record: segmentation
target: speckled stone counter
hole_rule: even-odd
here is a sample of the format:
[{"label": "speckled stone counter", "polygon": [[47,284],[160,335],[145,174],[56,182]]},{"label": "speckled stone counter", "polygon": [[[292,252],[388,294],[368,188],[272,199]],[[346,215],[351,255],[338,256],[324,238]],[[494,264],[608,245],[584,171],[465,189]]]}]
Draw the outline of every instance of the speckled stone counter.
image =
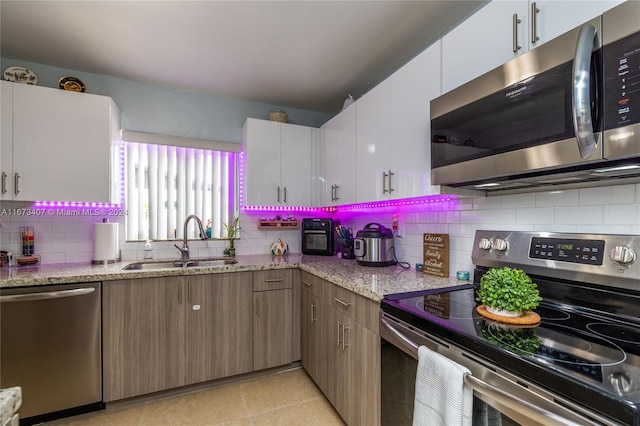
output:
[{"label": "speckled stone counter", "polygon": [[265,255],[237,256],[238,264],[210,267],[174,268],[147,270],[123,270],[122,268],[131,262],[121,262],[109,265],[71,264],[61,264],[0,268],[0,288],[23,287],[84,282],[90,282],[140,278],[191,275],[287,268],[299,268],[356,293],[377,301],[381,300],[385,295],[427,289],[440,288],[465,283],[454,278],[440,278],[424,274],[413,269],[404,269],[399,266],[381,267],[366,267],[358,265],[355,260],[345,260],[334,257],[310,256],[299,254],[291,254],[284,257]]},{"label": "speckled stone counter", "polygon": [[11,388],[0,389],[0,425],[9,425],[18,424],[14,417],[21,405],[22,401],[22,391],[21,387],[9,387]]}]

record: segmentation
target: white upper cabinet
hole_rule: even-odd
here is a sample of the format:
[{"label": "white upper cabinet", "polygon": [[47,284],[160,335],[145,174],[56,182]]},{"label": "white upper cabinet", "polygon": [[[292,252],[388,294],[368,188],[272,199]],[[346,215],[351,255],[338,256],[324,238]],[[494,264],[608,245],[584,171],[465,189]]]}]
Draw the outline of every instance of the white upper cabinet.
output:
[{"label": "white upper cabinet", "polygon": [[390,77],[391,95],[391,139],[389,155],[390,169],[395,175],[391,181],[393,192],[388,195],[392,199],[439,194],[440,188],[430,185],[431,150],[430,101],[441,95],[441,42],[437,41]]},{"label": "white upper cabinet", "polygon": [[312,128],[308,127],[257,119],[249,118],[245,122],[243,129],[243,140],[245,152],[244,189],[244,204],[260,206],[312,206],[312,164],[311,160],[312,144]]},{"label": "white upper cabinet", "polygon": [[389,183],[390,175],[389,155],[391,140],[391,105],[390,84],[388,78],[356,101],[357,111],[357,123],[356,132],[357,138],[356,170],[357,174],[356,183],[356,199],[358,203],[387,199],[389,191],[393,182]]},{"label": "white upper cabinet", "polygon": [[527,44],[528,12],[528,1],[492,1],[485,6],[449,33],[442,38],[442,91],[445,93],[483,74],[528,50]]},{"label": "white upper cabinet", "polygon": [[[113,186],[112,179],[119,178],[113,170],[117,166],[114,144],[119,138],[119,110],[111,98],[95,95],[27,85],[2,82],[2,136],[3,198],[24,201],[55,201],[116,203],[120,194]],[[11,167],[7,160],[11,156]]]},{"label": "white upper cabinet", "polygon": [[528,40],[530,50],[588,21],[610,9],[624,2],[624,0],[576,1],[539,0],[529,3],[531,21],[529,27],[529,35]]},{"label": "white upper cabinet", "polygon": [[445,93],[501,65],[519,55],[537,47],[616,6],[623,2],[619,0],[576,1],[539,0],[535,1],[511,1],[493,0],[449,33],[443,37],[442,70],[442,88]]},{"label": "white upper cabinet", "polygon": [[12,121],[12,107],[13,83],[6,81],[0,81],[0,133],[0,165],[1,169],[0,194],[0,200],[11,200],[13,197],[13,179],[14,179],[12,159],[13,132]]},{"label": "white upper cabinet", "polygon": [[356,202],[367,202],[430,195],[436,190],[429,185],[430,165],[430,100],[440,95],[440,42],[438,41],[360,99],[355,104],[357,108]]},{"label": "white upper cabinet", "polygon": [[319,180],[324,181],[324,200],[320,200],[321,205],[334,206],[355,203],[356,185],[356,170],[355,166],[356,148],[356,105],[352,104],[321,127],[321,139],[324,155],[324,169]]}]

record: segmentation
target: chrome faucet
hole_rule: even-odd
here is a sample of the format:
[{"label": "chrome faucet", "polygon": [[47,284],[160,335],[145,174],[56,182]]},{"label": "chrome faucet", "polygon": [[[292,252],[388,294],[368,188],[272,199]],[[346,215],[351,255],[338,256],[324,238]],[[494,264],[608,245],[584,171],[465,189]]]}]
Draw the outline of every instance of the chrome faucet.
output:
[{"label": "chrome faucet", "polygon": [[184,222],[183,231],[183,241],[182,248],[175,244],[175,246],[181,253],[181,257],[180,261],[185,267],[190,260],[189,251],[187,233],[188,223],[191,219],[195,220],[199,228],[201,239],[204,240],[208,239],[205,231],[202,224],[201,220],[194,214],[187,216]]}]

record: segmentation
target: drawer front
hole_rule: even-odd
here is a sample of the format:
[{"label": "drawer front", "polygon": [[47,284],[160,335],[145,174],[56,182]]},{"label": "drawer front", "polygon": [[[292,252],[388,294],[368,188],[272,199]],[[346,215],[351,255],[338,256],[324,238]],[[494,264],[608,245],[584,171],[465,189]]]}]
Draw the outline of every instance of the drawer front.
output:
[{"label": "drawer front", "polygon": [[305,271],[301,271],[301,286],[302,290],[308,292],[317,298],[322,300],[322,291],[324,284],[324,280],[313,275]]},{"label": "drawer front", "polygon": [[324,299],[333,309],[347,316],[377,334],[378,334],[379,311],[380,307],[379,303],[365,297],[359,295],[349,290],[325,281],[324,284]]},{"label": "drawer front", "polygon": [[290,269],[283,269],[279,270],[253,271],[253,291],[264,291],[282,289],[292,288],[292,274]]}]

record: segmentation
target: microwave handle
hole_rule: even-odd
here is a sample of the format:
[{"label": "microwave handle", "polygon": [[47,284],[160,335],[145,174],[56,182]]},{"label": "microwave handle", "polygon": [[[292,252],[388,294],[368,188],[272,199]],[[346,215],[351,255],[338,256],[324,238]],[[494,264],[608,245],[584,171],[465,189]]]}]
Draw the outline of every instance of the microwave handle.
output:
[{"label": "microwave handle", "polygon": [[580,30],[576,46],[576,51],[573,66],[573,87],[572,106],[574,130],[577,140],[580,157],[584,159],[589,158],[595,151],[597,147],[597,141],[594,133],[593,124],[591,116],[590,81],[590,73],[592,49],[597,33],[595,27],[591,25],[585,25]]}]

